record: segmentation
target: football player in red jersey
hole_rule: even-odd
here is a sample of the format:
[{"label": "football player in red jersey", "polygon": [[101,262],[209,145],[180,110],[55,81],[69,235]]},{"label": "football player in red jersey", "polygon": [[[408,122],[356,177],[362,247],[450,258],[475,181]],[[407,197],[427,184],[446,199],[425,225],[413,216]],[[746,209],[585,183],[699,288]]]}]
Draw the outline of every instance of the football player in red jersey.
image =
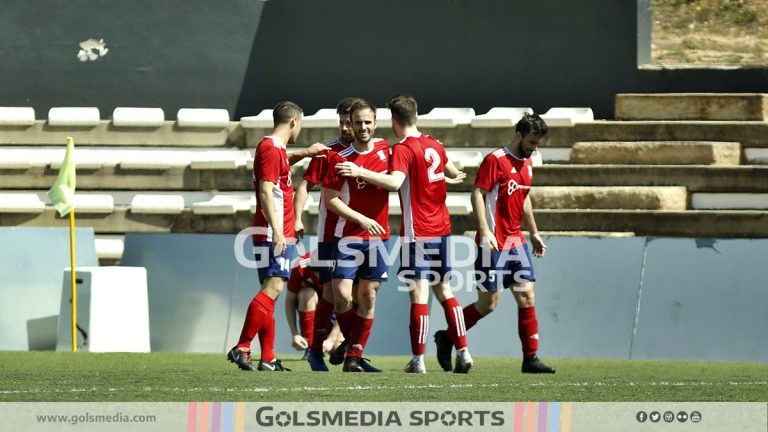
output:
[{"label": "football player in red jersey", "polygon": [[[327,208],[339,216],[335,229],[335,236],[338,240],[334,253],[335,265],[332,274],[332,285],[336,316],[345,339],[350,340],[344,361],[343,372],[379,372],[363,359],[362,355],[373,325],[376,294],[381,282],[387,280],[387,244],[389,237],[388,214],[388,191],[365,181],[341,176],[335,169],[329,169],[323,185],[329,191],[325,198]],[[372,137],[376,128],[376,107],[368,101],[358,100],[351,106],[350,113],[355,139],[352,145],[331,157],[329,166],[348,161],[378,172],[386,172],[389,161],[389,148],[386,141]],[[359,279],[356,309],[353,301],[353,281],[355,277]]]},{"label": "football player in red jersey", "polygon": [[410,95],[395,95],[387,103],[387,107],[391,110],[393,131],[401,141],[393,146],[389,174],[384,174],[346,162],[335,166],[341,175],[354,177],[371,182],[391,191],[399,190],[402,213],[401,238],[403,242],[399,277],[408,283],[411,303],[410,333],[413,357],[405,367],[406,373],[426,373],[424,358],[429,320],[428,300],[431,287],[442,306],[449,326],[449,333],[457,350],[456,373],[467,373],[474,363],[467,348],[466,333],[462,319],[462,308],[451,291],[448,278],[451,271],[449,238],[451,233],[450,217],[446,205],[446,181],[461,182],[465,176],[449,161],[442,143],[427,135],[420,133],[417,128],[417,101]]},{"label": "football player in red jersey", "polygon": [[[238,343],[227,353],[227,358],[242,370],[287,371],[276,357],[274,351],[274,305],[289,276],[290,263],[295,250],[293,195],[290,164],[317,153],[326,147],[317,143],[306,150],[293,153],[289,156],[286,151],[286,146],[295,143],[301,129],[302,109],[293,102],[285,101],[277,104],[273,110],[274,127],[271,135],[264,138],[257,145],[253,168],[253,179],[257,202],[257,208],[253,218],[252,236],[257,263],[261,290],[250,303]],[[261,349],[261,358],[257,366],[252,365],[250,355],[251,343],[258,333]]]},{"label": "football player in red jersey", "polygon": [[[480,277],[477,301],[462,310],[467,331],[496,308],[502,291],[506,288],[510,288],[518,306],[518,334],[522,343],[523,359],[521,370],[525,373],[554,373],[555,369],[543,364],[536,356],[539,338],[534,299],[535,274],[531,261],[531,251],[521,231],[521,221],[529,230],[533,256],[544,257],[547,248],[538,231],[529,194],[532,184],[533,172],[531,156],[548,132],[548,127],[542,118],[534,114],[525,114],[517,124],[513,142],[490,153],[485,157],[477,173],[472,194],[472,203],[478,224],[475,269]],[[438,360],[445,361],[445,352],[450,360],[450,345],[445,338],[437,336]]]},{"label": "football player in red jersey", "polygon": [[[328,368],[323,357],[323,342],[327,337],[327,330],[331,321],[334,307],[333,292],[331,288],[331,266],[333,258],[333,252],[336,246],[335,227],[339,216],[328,210],[325,204],[326,188],[321,187],[321,198],[318,208],[318,223],[317,232],[318,242],[316,259],[318,267],[319,282],[325,287],[318,301],[315,317],[313,342],[310,347],[308,358],[312,370],[326,372]],[[355,139],[350,118],[350,110],[353,103],[360,98],[352,97],[347,97],[338,102],[336,109],[339,119],[339,136],[325,144],[330,148],[325,154],[324,158],[314,158],[310,163],[296,191],[295,204],[297,237],[303,236],[303,226],[301,219],[308,192],[316,185],[321,185],[327,173],[331,156],[336,153],[349,147]],[[343,359],[343,352],[333,351],[330,360],[332,364],[339,364]]]}]

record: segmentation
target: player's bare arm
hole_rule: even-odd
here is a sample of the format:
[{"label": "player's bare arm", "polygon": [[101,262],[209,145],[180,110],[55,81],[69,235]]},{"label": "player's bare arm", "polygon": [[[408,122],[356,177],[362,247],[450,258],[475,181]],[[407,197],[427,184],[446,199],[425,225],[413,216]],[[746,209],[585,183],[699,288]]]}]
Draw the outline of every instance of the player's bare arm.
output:
[{"label": "player's bare arm", "polygon": [[309,192],[316,185],[302,178],[295,192],[294,201],[295,225],[295,233],[298,240],[304,237],[304,228],[302,220],[302,216]]},{"label": "player's bare arm", "polygon": [[528,229],[530,234],[530,239],[533,246],[533,255],[536,257],[544,257],[547,247],[544,243],[539,233],[534,217],[531,199],[529,194],[525,199],[523,207],[522,222]]},{"label": "player's bare arm", "polygon": [[499,249],[495,234],[489,228],[485,212],[485,195],[489,192],[482,188],[475,186],[471,193],[471,200],[473,208],[478,224],[478,230],[481,240],[481,244],[489,247],[491,251],[498,251]]},{"label": "player's bare arm", "polygon": [[307,341],[301,335],[298,330],[296,318],[298,307],[298,297],[296,293],[288,291],[286,294],[285,305],[285,313],[292,337],[292,345],[295,349],[300,350],[306,349],[308,345]]},{"label": "player's bare arm", "polygon": [[288,160],[290,165],[294,165],[302,160],[307,157],[326,157],[326,155],[320,153],[326,150],[330,150],[330,148],[321,143],[316,143],[303,150],[296,151],[288,154]]},{"label": "player's bare arm", "polygon": [[466,173],[460,170],[449,160],[445,165],[445,180],[447,184],[459,184],[463,182],[466,177]]},{"label": "player's bare arm", "polygon": [[374,220],[365,216],[351,208],[341,200],[339,193],[340,192],[330,189],[326,195],[326,200],[325,204],[327,208],[341,217],[358,225],[371,235],[378,236],[383,236],[386,232],[383,227]]},{"label": "player's bare arm", "polygon": [[397,191],[402,185],[406,177],[405,173],[398,171],[394,171],[390,174],[375,172],[358,166],[352,162],[346,161],[335,165],[339,174],[345,177],[351,177],[362,178],[368,182],[385,189],[389,191]]},{"label": "player's bare arm", "polygon": [[273,188],[275,187],[275,183],[265,180],[260,180],[260,203],[262,204],[267,221],[272,229],[273,233],[272,241],[274,249],[274,253],[277,255],[283,255],[286,249],[286,241],[283,232],[283,228],[276,215],[276,209],[273,194]]}]

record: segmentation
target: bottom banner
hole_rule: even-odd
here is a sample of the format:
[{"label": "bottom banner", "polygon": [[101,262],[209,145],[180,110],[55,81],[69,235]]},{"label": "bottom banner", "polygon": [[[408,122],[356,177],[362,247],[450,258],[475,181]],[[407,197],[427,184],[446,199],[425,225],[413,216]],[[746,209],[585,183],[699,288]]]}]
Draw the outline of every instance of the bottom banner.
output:
[{"label": "bottom banner", "polygon": [[337,430],[354,426],[378,430],[441,430],[447,428],[462,430],[492,430],[520,432],[641,431],[661,430],[678,431],[765,431],[768,423],[768,403],[719,403],[701,402],[671,403],[659,402],[637,403],[590,403],[544,402],[435,403],[421,402],[395,403],[251,403],[229,402],[139,403],[78,403],[70,402],[50,403],[27,402],[23,403],[0,403],[0,430],[5,431],[154,431],[229,432],[256,431],[267,429],[282,430]]}]

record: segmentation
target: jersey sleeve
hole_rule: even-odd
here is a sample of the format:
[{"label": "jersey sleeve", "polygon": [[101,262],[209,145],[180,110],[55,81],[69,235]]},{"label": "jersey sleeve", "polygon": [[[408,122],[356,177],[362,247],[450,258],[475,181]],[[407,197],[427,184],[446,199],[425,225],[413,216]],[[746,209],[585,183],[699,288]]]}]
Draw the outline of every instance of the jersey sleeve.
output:
[{"label": "jersey sleeve", "polygon": [[497,182],[499,168],[498,159],[492,153],[487,155],[481,164],[476,175],[474,186],[481,188],[488,191],[492,190]]},{"label": "jersey sleeve", "polygon": [[303,178],[309,182],[316,184],[322,184],[324,177],[328,167],[328,163],[330,156],[329,152],[324,150],[325,157],[316,157],[312,158],[304,175]]},{"label": "jersey sleeve", "polygon": [[407,175],[409,173],[409,169],[413,161],[414,156],[412,151],[403,144],[397,144],[393,147],[390,159],[390,172],[399,171]]},{"label": "jersey sleeve", "polygon": [[258,176],[257,180],[269,181],[276,184],[280,177],[281,157],[281,153],[279,148],[269,144],[262,144],[259,149],[259,153],[258,164],[259,162]]},{"label": "jersey sleeve", "polygon": [[324,177],[322,182],[322,186],[331,189],[339,191],[342,189],[343,183],[346,179],[342,176],[338,175],[338,171],[335,169],[335,165],[343,161],[342,158],[335,154],[328,162],[329,169],[327,171]]}]

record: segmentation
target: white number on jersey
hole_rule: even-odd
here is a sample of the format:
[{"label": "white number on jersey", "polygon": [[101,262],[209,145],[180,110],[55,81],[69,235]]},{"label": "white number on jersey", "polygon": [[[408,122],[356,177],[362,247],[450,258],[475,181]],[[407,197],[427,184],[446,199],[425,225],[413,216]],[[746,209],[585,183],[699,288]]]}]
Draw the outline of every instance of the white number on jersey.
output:
[{"label": "white number on jersey", "polygon": [[434,182],[444,180],[444,173],[438,173],[436,172],[438,168],[441,164],[441,159],[438,153],[435,149],[431,148],[427,148],[425,151],[425,160],[430,163],[430,167],[428,169],[428,178],[430,182]]}]

